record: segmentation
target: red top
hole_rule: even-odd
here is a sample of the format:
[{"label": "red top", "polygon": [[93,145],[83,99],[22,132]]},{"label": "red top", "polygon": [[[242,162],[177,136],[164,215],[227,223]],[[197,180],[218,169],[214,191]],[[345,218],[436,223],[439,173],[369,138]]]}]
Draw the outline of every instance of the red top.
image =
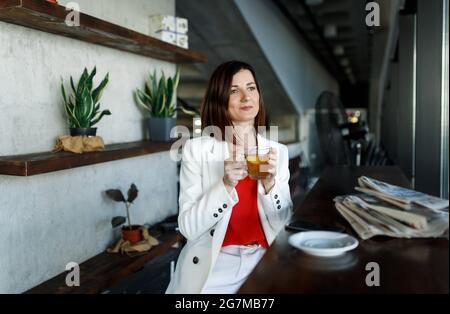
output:
[{"label": "red top", "polygon": [[240,201],[233,207],[232,212],[225,237],[222,246],[233,245],[244,245],[251,244],[256,242],[265,248],[269,247],[263,230],[258,212],[257,199],[257,181],[247,177],[242,180],[240,180],[236,186],[237,193]]}]

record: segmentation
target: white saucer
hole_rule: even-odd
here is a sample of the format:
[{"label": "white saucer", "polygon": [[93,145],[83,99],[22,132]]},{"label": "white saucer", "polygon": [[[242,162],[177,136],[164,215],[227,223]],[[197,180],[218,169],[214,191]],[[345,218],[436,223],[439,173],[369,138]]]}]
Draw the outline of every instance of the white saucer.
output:
[{"label": "white saucer", "polygon": [[289,244],[309,254],[317,256],[337,256],[355,248],[358,246],[358,240],[351,236],[343,233],[324,231],[309,231],[305,232],[301,232],[291,235],[288,240]]}]

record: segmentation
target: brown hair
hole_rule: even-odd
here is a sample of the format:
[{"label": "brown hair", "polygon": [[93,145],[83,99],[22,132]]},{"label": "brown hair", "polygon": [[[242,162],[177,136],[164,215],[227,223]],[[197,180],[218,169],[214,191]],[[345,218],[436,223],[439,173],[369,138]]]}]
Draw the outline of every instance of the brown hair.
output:
[{"label": "brown hair", "polygon": [[260,96],[259,105],[259,112],[255,118],[254,127],[257,132],[258,130],[258,126],[265,126],[265,112],[264,105],[259,83],[258,82],[254,68],[250,65],[244,62],[238,61],[228,61],[218,66],[213,73],[208,83],[207,89],[201,105],[201,114],[202,130],[209,126],[217,126],[222,132],[222,140],[225,140],[225,127],[234,125],[233,124],[228,112],[228,103],[230,95],[230,90],[233,76],[241,70],[249,70],[253,76]]}]

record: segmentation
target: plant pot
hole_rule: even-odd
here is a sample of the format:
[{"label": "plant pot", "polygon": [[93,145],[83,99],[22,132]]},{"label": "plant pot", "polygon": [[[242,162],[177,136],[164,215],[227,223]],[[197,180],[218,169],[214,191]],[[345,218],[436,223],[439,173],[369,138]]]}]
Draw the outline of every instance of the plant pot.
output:
[{"label": "plant pot", "polygon": [[137,225],[131,225],[131,229],[130,231],[130,227],[126,226],[122,227],[122,236],[125,241],[129,241],[132,244],[136,243],[142,240],[141,226]]},{"label": "plant pot", "polygon": [[176,126],[176,118],[159,118],[151,117],[147,119],[147,124],[149,129],[150,135],[150,140],[158,142],[171,142],[170,133],[171,129]]},{"label": "plant pot", "polygon": [[70,128],[70,135],[73,136],[96,136],[96,134],[97,128]]}]

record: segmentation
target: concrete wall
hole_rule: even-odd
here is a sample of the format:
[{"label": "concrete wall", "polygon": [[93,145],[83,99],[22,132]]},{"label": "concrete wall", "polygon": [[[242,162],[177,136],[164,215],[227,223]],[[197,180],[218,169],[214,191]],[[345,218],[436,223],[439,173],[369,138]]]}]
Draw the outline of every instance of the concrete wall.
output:
[{"label": "concrete wall", "polygon": [[[67,263],[72,261],[80,263],[102,251],[118,237],[118,229],[114,233],[109,223],[112,216],[124,213],[124,207],[105,198],[103,191],[109,188],[127,189],[133,181],[141,192],[131,210],[132,222],[154,224],[177,211],[177,165],[169,159],[169,153],[163,153],[117,161],[30,177],[13,177],[0,175],[0,253],[0,293],[20,293],[64,271]],[[141,86],[148,72],[154,69],[173,75],[175,68],[174,64],[6,23],[0,21],[0,156],[31,153],[51,150],[58,135],[67,134],[68,130],[65,121],[59,85],[62,77],[67,84],[71,74],[77,81],[85,65],[89,68],[97,65],[96,84],[109,72],[110,82],[101,101],[102,107],[110,109],[113,115],[105,117],[98,125],[98,132],[107,144],[140,140],[144,138],[141,113],[133,102],[132,90]],[[118,0],[78,0],[82,11],[95,16],[144,33],[148,31],[148,16],[154,14],[175,14],[175,0],[164,1],[154,0],[136,0],[129,2]],[[59,1],[63,4],[69,1]]]},{"label": "concrete wall", "polygon": [[306,47],[299,39],[300,35],[290,23],[282,14],[273,2],[269,0],[251,1],[253,0],[234,0],[237,6],[248,24],[260,46],[288,95],[296,107],[297,111],[300,113],[314,106],[318,96],[322,91],[327,90],[337,93],[339,93],[338,83],[315,58]]}]

